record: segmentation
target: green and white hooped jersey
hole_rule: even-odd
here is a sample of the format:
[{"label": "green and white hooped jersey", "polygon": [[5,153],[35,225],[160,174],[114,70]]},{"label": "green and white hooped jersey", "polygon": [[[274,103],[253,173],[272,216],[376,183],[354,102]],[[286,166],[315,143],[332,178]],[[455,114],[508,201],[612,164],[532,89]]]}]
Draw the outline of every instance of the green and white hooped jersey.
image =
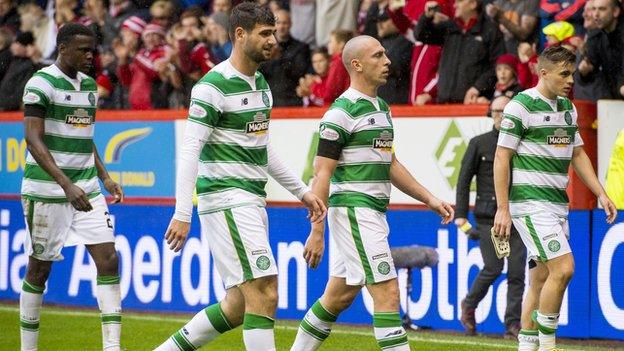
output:
[{"label": "green and white hooped jersey", "polygon": [[391,192],[390,171],[393,149],[393,128],[389,106],[380,98],[374,99],[363,94],[352,88],[348,88],[331,106],[322,119],[320,126],[320,138],[340,143],[343,147],[337,167],[331,180],[329,203],[329,207],[360,207],[369,208],[382,212],[386,211],[389,201]]},{"label": "green and white hooped jersey", "polygon": [[[65,75],[55,64],[37,71],[26,84],[23,99],[24,105],[37,105],[45,108],[46,112],[44,124],[45,130],[43,140],[53,157],[58,167],[78,186],[91,198],[101,194],[94,161],[93,144],[93,138],[96,108],[97,104],[97,89],[95,81],[87,75],[79,72],[75,80]],[[33,200],[45,202],[67,202],[64,191],[47,172],[43,170],[29,152],[27,156],[21,192],[23,197]]]},{"label": "green and white hooped jersey", "polygon": [[268,133],[270,116],[273,99],[268,84],[261,73],[257,72],[254,77],[248,77],[239,72],[226,60],[216,66],[199,81],[192,90],[188,121],[192,134],[204,142],[200,155],[196,188],[198,196],[198,209],[200,214],[246,205],[265,206],[268,159],[267,148],[269,137]]},{"label": "green and white hooped jersey", "polygon": [[512,160],[512,184],[509,197],[511,215],[515,217],[527,215],[542,211],[564,216],[568,214],[568,198],[566,192],[568,181],[568,171],[574,147],[584,145],[577,126],[577,110],[569,99],[559,96],[556,101],[543,97],[535,87],[524,91],[512,99],[505,108],[498,141],[498,145],[517,151]]}]

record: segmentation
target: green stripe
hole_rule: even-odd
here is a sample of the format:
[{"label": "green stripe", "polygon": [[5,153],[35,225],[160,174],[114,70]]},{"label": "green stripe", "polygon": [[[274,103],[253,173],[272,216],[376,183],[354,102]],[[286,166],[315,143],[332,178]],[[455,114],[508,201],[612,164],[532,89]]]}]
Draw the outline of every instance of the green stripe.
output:
[{"label": "green stripe", "polygon": [[550,157],[527,155],[521,154],[523,155],[515,154],[512,160],[514,170],[515,169],[533,171],[538,171],[567,175],[570,163],[570,159],[559,159]]},{"label": "green stripe", "polygon": [[230,144],[206,144],[203,148],[199,159],[204,162],[211,161],[241,162],[248,163],[260,166],[268,166],[268,155],[266,146],[262,146],[253,148]]},{"label": "green stripe", "polygon": [[510,196],[510,202],[518,202],[532,200],[544,201],[561,204],[568,204],[569,201],[567,195],[566,190],[551,187],[528,185],[518,185],[514,184],[511,189]]},{"label": "green stripe", "polygon": [[401,327],[402,323],[400,316],[398,312],[375,312],[373,318],[373,326],[378,328]]},{"label": "green stripe", "polygon": [[222,334],[232,329],[231,325],[225,316],[221,308],[220,303],[216,303],[204,309],[207,316],[214,329],[218,332]]},{"label": "green stripe", "polygon": [[523,335],[532,336],[538,336],[538,330],[533,330],[521,329],[519,332],[519,334]]},{"label": "green stripe", "polygon": [[[28,204],[27,217],[27,221],[28,229],[31,240],[31,242],[35,242],[34,241],[32,237],[34,230],[33,225],[33,221],[35,206],[34,201],[29,199],[30,200],[27,200]],[[24,284],[28,284],[27,283],[24,279]]]},{"label": "green stripe", "polygon": [[104,323],[121,323],[122,317],[120,314],[102,314],[101,317],[101,322]]},{"label": "green stripe", "polygon": [[366,284],[370,284],[374,283],[374,277],[369,263],[367,257],[360,233],[355,212],[355,208],[351,207],[347,207],[347,211],[351,229],[351,233],[353,237],[360,259],[362,263],[366,278]]},{"label": "green stripe", "polygon": [[267,182],[266,180],[250,180],[238,178],[215,178],[197,177],[197,194],[200,195],[209,193],[218,192],[228,189],[236,188],[241,189],[261,197],[266,197],[265,187]]},{"label": "green stripe", "polygon": [[45,134],[43,138],[44,142],[50,151],[55,151],[69,153],[76,153],[89,154],[93,153],[93,140],[90,138],[68,138],[64,137]]},{"label": "green stripe", "polygon": [[321,320],[328,323],[335,322],[337,318],[337,316],[326,310],[321,304],[319,300],[318,300],[312,305],[311,309],[315,316]]},{"label": "green stripe", "polygon": [[530,216],[525,216],[524,219],[530,234],[538,250],[540,257],[541,260],[545,262],[547,259],[544,249],[541,244],[540,240],[531,220]]},{"label": "green stripe", "polygon": [[49,100],[45,93],[40,90],[39,88],[33,87],[26,87],[25,91],[27,92],[36,94],[40,99],[40,101],[34,104],[30,102],[24,102],[25,105],[37,105],[42,106],[46,109],[49,103]]},{"label": "green stripe", "polygon": [[243,328],[244,330],[257,329],[273,329],[275,322],[273,319],[266,316],[258,315],[257,314],[245,313],[244,315]]},{"label": "green stripe", "polygon": [[91,124],[95,123],[95,117],[96,111],[95,107],[76,105],[62,105],[54,102],[50,102],[47,106],[47,110],[46,117],[47,118],[61,122],[67,122],[67,117],[76,115],[78,109],[85,110],[80,112],[83,116],[85,111],[87,116],[91,117]]},{"label": "green stripe", "polygon": [[389,199],[379,199],[363,193],[353,192],[341,192],[332,194],[329,199],[329,207],[360,207],[369,208],[381,212],[386,212],[389,203]]},{"label": "green stripe", "polygon": [[[97,169],[93,166],[85,169],[75,169],[61,168],[64,174],[70,178],[72,183],[75,183],[81,180],[88,180],[97,177]],[[38,165],[32,164],[27,164],[24,170],[24,178],[35,180],[55,182],[55,181],[43,168]]]},{"label": "green stripe", "polygon": [[234,219],[233,214],[231,209],[225,209],[224,212],[227,224],[240,262],[243,272],[243,280],[246,281],[253,279],[253,275],[251,269],[242,240],[239,233]]},{"label": "green stripe", "polygon": [[120,282],[120,277],[121,276],[118,275],[114,276],[97,276],[97,285],[110,285],[119,284]]},{"label": "green stripe", "polygon": [[238,110],[235,112],[231,111],[223,112],[220,119],[217,123],[217,127],[245,132],[247,127],[247,123],[255,122],[258,120],[263,121],[270,120],[271,109],[267,108],[260,108],[247,111],[242,111]]},{"label": "green stripe", "polygon": [[540,332],[544,334],[550,335],[555,334],[556,330],[557,329],[550,328],[542,325],[538,322],[537,317],[537,310],[534,310],[531,314],[531,318],[537,327],[539,331]]},{"label": "green stripe", "polygon": [[570,136],[570,145],[573,145],[576,131],[578,130],[577,126],[573,125],[571,126],[533,126],[528,129],[525,133],[523,137],[523,141],[531,142],[539,144],[547,144],[547,138],[550,136],[554,136],[557,130],[563,130],[566,132],[564,136]]},{"label": "green stripe", "polygon": [[390,135],[393,135],[393,129],[390,127],[386,128],[372,129],[360,131],[351,134],[345,148],[350,148],[362,146],[366,146],[373,147],[373,140],[379,138],[381,133],[384,132],[390,133]]},{"label": "green stripe", "polygon": [[[251,93],[255,92],[251,87],[248,82],[237,76],[227,77],[223,76],[220,72],[214,71],[210,71],[203,77],[200,80],[197,84],[207,84],[214,87],[224,95],[236,95],[246,93]],[[255,77],[257,91],[264,90],[268,90],[268,85],[261,74]]]},{"label": "green stripe", "polygon": [[39,76],[51,83],[52,86],[57,89],[76,91],[73,85],[65,79],[61,77],[56,77],[48,73],[44,72],[40,70],[35,73],[34,76]]},{"label": "green stripe", "polygon": [[184,337],[180,331],[178,331],[172,335],[172,338],[181,351],[193,351],[197,349]]},{"label": "green stripe", "polygon": [[393,338],[381,339],[377,341],[379,346],[383,349],[391,347],[394,347],[402,345],[409,343],[408,342],[407,334],[403,334],[405,335],[395,337]]},{"label": "green stripe", "polygon": [[331,180],[333,183],[350,182],[366,182],[381,181],[390,182],[390,163],[375,163],[373,164],[351,164],[338,166],[335,170]]},{"label": "green stripe", "polygon": [[325,340],[329,335],[329,333],[325,333],[319,330],[312,325],[304,319],[300,322],[300,326],[305,332],[309,334],[313,337],[321,341]]},{"label": "green stripe", "polygon": [[203,108],[206,112],[206,116],[202,117],[189,115],[188,119],[210,127],[213,127],[217,125],[220,115],[218,109],[212,105],[206,102],[196,99],[192,99],[191,101],[192,105],[197,105]]},{"label": "green stripe", "polygon": [[[66,197],[50,197],[37,194],[22,194],[22,197],[31,200],[38,202],[51,203],[63,203],[68,202]],[[86,195],[88,199],[92,199],[102,194],[98,191],[90,193]]]},{"label": "green stripe", "polygon": [[29,322],[24,320],[20,320],[20,327],[23,329],[30,331],[38,331],[39,329],[39,322]]},{"label": "green stripe", "polygon": [[45,287],[39,287],[30,283],[28,283],[25,279],[23,280],[22,289],[23,291],[35,294],[43,294]]},{"label": "green stripe", "polygon": [[517,102],[524,106],[527,111],[532,113],[539,112],[553,112],[551,106],[546,102],[542,100],[538,97],[534,98],[528,94],[522,93],[518,93],[512,100]]}]

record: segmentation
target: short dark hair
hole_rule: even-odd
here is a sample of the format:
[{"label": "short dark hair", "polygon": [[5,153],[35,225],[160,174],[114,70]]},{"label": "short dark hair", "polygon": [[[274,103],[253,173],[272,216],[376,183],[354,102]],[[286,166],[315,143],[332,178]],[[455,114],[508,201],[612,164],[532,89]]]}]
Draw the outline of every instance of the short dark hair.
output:
[{"label": "short dark hair", "polygon": [[576,55],[571,51],[562,46],[557,45],[555,46],[551,46],[547,48],[539,55],[538,60],[538,67],[542,68],[544,64],[550,63],[551,64],[558,64],[563,62],[574,65],[576,62]]},{"label": "short dark hair", "polygon": [[273,13],[267,8],[252,2],[244,2],[234,7],[230,16],[229,25],[229,32],[230,40],[234,43],[236,28],[241,27],[247,32],[252,31],[256,25],[265,25],[274,26],[276,22],[276,19]]},{"label": "short dark hair", "polygon": [[57,46],[63,44],[68,45],[72,40],[74,36],[80,35],[92,37],[96,37],[93,31],[87,27],[81,24],[75,23],[67,23],[60,28],[58,32],[56,40]]},{"label": "short dark hair", "polygon": [[355,36],[354,35],[353,31],[342,29],[336,29],[331,32],[330,35],[335,37],[336,41],[339,43],[345,43],[345,44],[351,39]]},{"label": "short dark hair", "polygon": [[321,54],[328,58],[329,58],[329,54],[328,53],[327,48],[323,47],[319,47],[311,51],[311,56],[313,56],[317,54]]}]

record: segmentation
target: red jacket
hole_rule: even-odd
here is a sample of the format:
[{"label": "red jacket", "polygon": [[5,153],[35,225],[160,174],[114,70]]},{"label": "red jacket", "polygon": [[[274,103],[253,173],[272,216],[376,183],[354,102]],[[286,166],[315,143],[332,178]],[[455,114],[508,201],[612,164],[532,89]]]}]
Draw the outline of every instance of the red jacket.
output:
[{"label": "red jacket", "polygon": [[162,44],[150,51],[144,48],[138,52],[130,64],[120,65],[117,69],[117,74],[121,85],[129,87],[129,102],[132,109],[140,109],[138,110],[152,109],[152,103],[151,99],[153,84],[160,80],[159,74],[156,70],[155,65],[156,60],[164,57],[170,48]]},{"label": "red jacket", "polygon": [[185,40],[179,40],[179,53],[180,71],[185,74],[188,74],[199,71],[204,74],[211,70],[216,64],[216,59],[212,58],[208,47],[203,43],[198,43],[191,48],[192,43]]},{"label": "red jacket", "polygon": [[347,71],[342,62],[342,52],[332,55],[326,80],[325,89],[318,93],[322,94],[317,97],[321,98],[326,105],[333,103],[343,92],[347,90],[350,84],[350,79]]},{"label": "red jacket", "polygon": [[321,77],[321,82],[313,82],[310,87],[311,95],[304,100],[304,106],[324,106],[329,105],[329,102],[325,103],[324,99],[321,97],[326,95],[328,75],[323,76],[325,77]]}]

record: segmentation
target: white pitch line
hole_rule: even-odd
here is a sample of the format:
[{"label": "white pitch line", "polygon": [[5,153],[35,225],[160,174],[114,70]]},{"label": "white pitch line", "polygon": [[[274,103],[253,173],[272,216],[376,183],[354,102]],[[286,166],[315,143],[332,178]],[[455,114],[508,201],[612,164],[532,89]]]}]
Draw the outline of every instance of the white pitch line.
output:
[{"label": "white pitch line", "polygon": [[[517,349],[517,345],[495,343],[484,341],[472,341],[445,339],[442,340],[411,335],[409,335],[407,340],[418,342],[418,341],[438,344],[455,345],[481,346],[494,347],[501,349]],[[128,319],[144,321],[152,321],[161,322],[164,320],[172,322],[185,323],[190,318],[167,317],[161,317],[136,314],[131,314],[127,315],[123,314],[123,319]],[[71,311],[45,310],[43,314],[70,316],[77,316],[98,317],[100,313],[85,311]],[[351,331],[339,329],[337,330],[332,330],[332,334],[340,334],[364,336],[373,336],[372,333],[360,331]],[[19,307],[0,306],[0,311],[19,313]],[[275,328],[293,331],[298,330],[298,327],[288,326],[278,326]],[[584,351],[577,349],[568,349],[568,351]]]}]

